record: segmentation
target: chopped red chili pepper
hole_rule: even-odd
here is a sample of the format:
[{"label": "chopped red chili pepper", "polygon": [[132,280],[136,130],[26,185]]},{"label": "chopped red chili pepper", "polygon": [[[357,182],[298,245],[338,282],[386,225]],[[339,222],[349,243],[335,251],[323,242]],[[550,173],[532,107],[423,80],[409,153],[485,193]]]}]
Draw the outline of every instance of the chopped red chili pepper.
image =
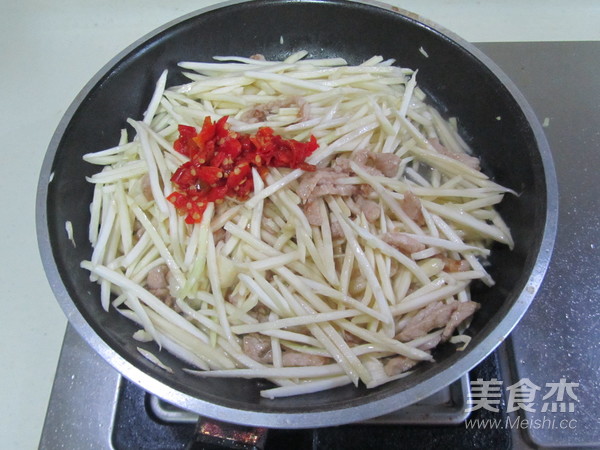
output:
[{"label": "chopped red chili pepper", "polygon": [[193,163],[190,161],[181,165],[175,172],[171,177],[171,181],[175,184],[181,189],[184,190],[196,184],[195,167]]},{"label": "chopped red chili pepper", "polygon": [[243,183],[248,177],[251,173],[251,166],[248,162],[244,161],[238,164],[229,174],[226,184],[228,188],[233,189]]},{"label": "chopped red chili pepper", "polygon": [[223,177],[223,171],[221,168],[212,166],[202,166],[197,169],[197,174],[198,179],[206,185],[211,186],[215,186]]},{"label": "chopped red chili pepper", "polygon": [[174,149],[179,152],[187,156],[191,156],[191,153],[195,147],[195,144],[192,139],[196,136],[196,131],[194,127],[183,125],[179,125],[178,129],[180,136],[174,143]]},{"label": "chopped red chili pepper", "polygon": [[173,204],[180,214],[186,214],[185,222],[189,224],[200,222],[208,203],[222,201],[226,196],[243,200],[247,198],[253,190],[252,167],[256,168],[261,177],[265,178],[269,167],[284,167],[309,171],[314,171],[317,167],[304,161],[319,147],[315,137],[311,136],[309,141],[305,143],[279,136],[270,127],[262,127],[253,135],[236,133],[230,130],[227,116],[222,117],[215,123],[207,116],[200,131],[196,132],[194,127],[178,125],[179,136],[173,146],[175,150],[191,158],[176,170],[170,179],[177,189],[166,198]]},{"label": "chopped red chili pepper", "polygon": [[203,125],[199,133],[194,139],[195,142],[200,145],[203,143],[213,139],[216,133],[216,128],[215,123],[214,125],[210,116],[206,116],[204,120]]}]

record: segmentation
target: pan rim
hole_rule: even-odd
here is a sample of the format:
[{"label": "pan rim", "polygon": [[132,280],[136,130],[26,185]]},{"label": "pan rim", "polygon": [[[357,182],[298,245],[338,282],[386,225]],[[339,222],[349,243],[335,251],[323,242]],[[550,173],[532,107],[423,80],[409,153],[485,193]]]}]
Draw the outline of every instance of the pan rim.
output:
[{"label": "pan rim", "polygon": [[[450,31],[429,20],[407,11],[373,0],[353,0],[343,3],[356,3],[387,10],[418,22],[448,38],[469,53],[489,70],[508,91],[525,116],[531,128],[542,161],[546,194],[546,213],[544,231],[532,271],[523,290],[511,308],[489,335],[451,367],[400,393],[351,407],[311,412],[291,412],[242,410],[212,403],[183,393],[156,379],[125,359],[96,333],[74,304],[61,278],[54,260],[47,221],[48,186],[54,161],[61,139],[77,110],[99,81],[108,74],[116,64],[137,47],[164,31],[186,20],[211,11],[247,2],[253,0],[230,0],[186,14],[157,28],[134,42],[114,57],[95,74],[75,98],[61,119],[51,140],[41,168],[36,200],[36,225],[39,250],[45,272],[53,292],[69,321],[86,342],[112,366],[126,377],[146,390],[180,407],[198,412],[206,416],[247,425],[277,428],[307,428],[337,425],[368,419],[416,402],[456,380],[490,354],[508,335],[526,312],[540,285],[548,267],[556,235],[558,219],[558,188],[552,155],[541,125],[529,103],[510,79],[498,66],[476,47]],[[325,3],[339,3],[339,0],[326,0]]]}]

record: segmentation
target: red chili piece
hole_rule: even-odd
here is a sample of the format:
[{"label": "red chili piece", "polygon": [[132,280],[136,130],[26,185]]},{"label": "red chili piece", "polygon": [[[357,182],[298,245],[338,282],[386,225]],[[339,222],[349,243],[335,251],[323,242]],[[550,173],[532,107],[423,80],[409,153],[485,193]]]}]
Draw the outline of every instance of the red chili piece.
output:
[{"label": "red chili piece", "polygon": [[311,136],[308,142],[304,143],[291,139],[286,139],[278,135],[269,127],[262,127],[254,134],[243,134],[232,131],[227,123],[228,115],[213,123],[211,118],[206,116],[200,131],[196,132],[194,127],[178,125],[179,137],[174,143],[174,149],[191,159],[176,170],[171,178],[176,190],[166,198],[175,206],[179,213],[186,215],[185,222],[189,224],[200,222],[204,211],[210,202],[219,202],[228,197],[245,200],[253,190],[252,168],[255,167],[263,179],[266,175],[269,167],[281,167],[311,171],[317,170],[315,166],[304,161],[319,147],[315,137]]}]

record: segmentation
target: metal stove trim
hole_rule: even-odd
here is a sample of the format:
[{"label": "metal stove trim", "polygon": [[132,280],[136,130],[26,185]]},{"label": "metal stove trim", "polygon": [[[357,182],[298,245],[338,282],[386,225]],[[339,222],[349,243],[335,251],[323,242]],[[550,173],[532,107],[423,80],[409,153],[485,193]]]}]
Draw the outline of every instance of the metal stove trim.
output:
[{"label": "metal stove trim", "polygon": [[[66,331],[39,446],[40,450],[61,448],[67,450],[79,450],[87,448],[98,450],[116,450],[112,444],[113,426],[123,377],[91,348],[78,334],[72,326],[68,325]],[[393,413],[361,423],[376,425],[390,424],[401,425],[454,425],[463,422],[469,414],[465,412],[468,400],[469,381],[467,374],[454,383],[424,400]],[[173,417],[160,409],[152,411],[164,422],[174,422]],[[446,402],[442,411],[436,411],[432,404],[436,401]],[[190,412],[185,418],[185,422],[194,423],[198,416]],[[151,406],[159,400],[153,395],[150,401]]]},{"label": "metal stove trim", "polygon": [[[466,374],[455,382],[426,398],[420,401],[394,412],[361,422],[362,424],[385,425],[454,425],[462,423],[470,414],[468,410],[469,376]],[[174,406],[154,395],[150,394],[149,408],[156,417],[163,422],[176,424],[187,423],[196,423],[200,416],[195,413]]]},{"label": "metal stove trim", "polygon": [[39,449],[43,450],[48,449],[81,450],[87,448],[97,450],[114,450],[111,440],[115,413],[122,377],[84,342],[71,325],[67,326],[46,416],[40,440]]}]

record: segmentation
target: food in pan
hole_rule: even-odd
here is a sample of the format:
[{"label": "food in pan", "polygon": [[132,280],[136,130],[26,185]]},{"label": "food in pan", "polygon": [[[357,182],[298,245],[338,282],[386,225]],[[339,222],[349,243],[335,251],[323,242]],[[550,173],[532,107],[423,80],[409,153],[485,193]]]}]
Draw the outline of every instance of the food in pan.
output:
[{"label": "food in pan", "polygon": [[479,161],[458,133],[457,119],[445,120],[417,85],[418,71],[394,66],[394,61],[375,56],[359,65],[349,65],[343,58],[309,59],[300,51],[281,61],[269,61],[262,57],[217,57],[215,62],[181,62],[189,83],[166,88],[167,72],[162,75],[142,120],[130,119],[116,147],[84,155],[85,160],[104,167],[88,179],[94,185],[89,234],[94,253],[82,265],[99,284],[103,308],[112,308],[141,326],[134,339],[159,344],[153,352],[140,348],[142,355],[166,370],[172,370],[160,361],[160,351],[167,350],[189,364],[187,371],[198,376],[264,378],[277,385],[260,392],[266,398],[307,394],[351,383],[374,387],[406,375],[421,361],[433,362],[432,349],[445,341],[462,349],[470,339],[462,333],[479,306],[469,289],[475,279],[492,286],[494,282],[484,267],[493,242],[513,246],[510,232],[494,208],[509,190],[491,181],[480,169]]}]

